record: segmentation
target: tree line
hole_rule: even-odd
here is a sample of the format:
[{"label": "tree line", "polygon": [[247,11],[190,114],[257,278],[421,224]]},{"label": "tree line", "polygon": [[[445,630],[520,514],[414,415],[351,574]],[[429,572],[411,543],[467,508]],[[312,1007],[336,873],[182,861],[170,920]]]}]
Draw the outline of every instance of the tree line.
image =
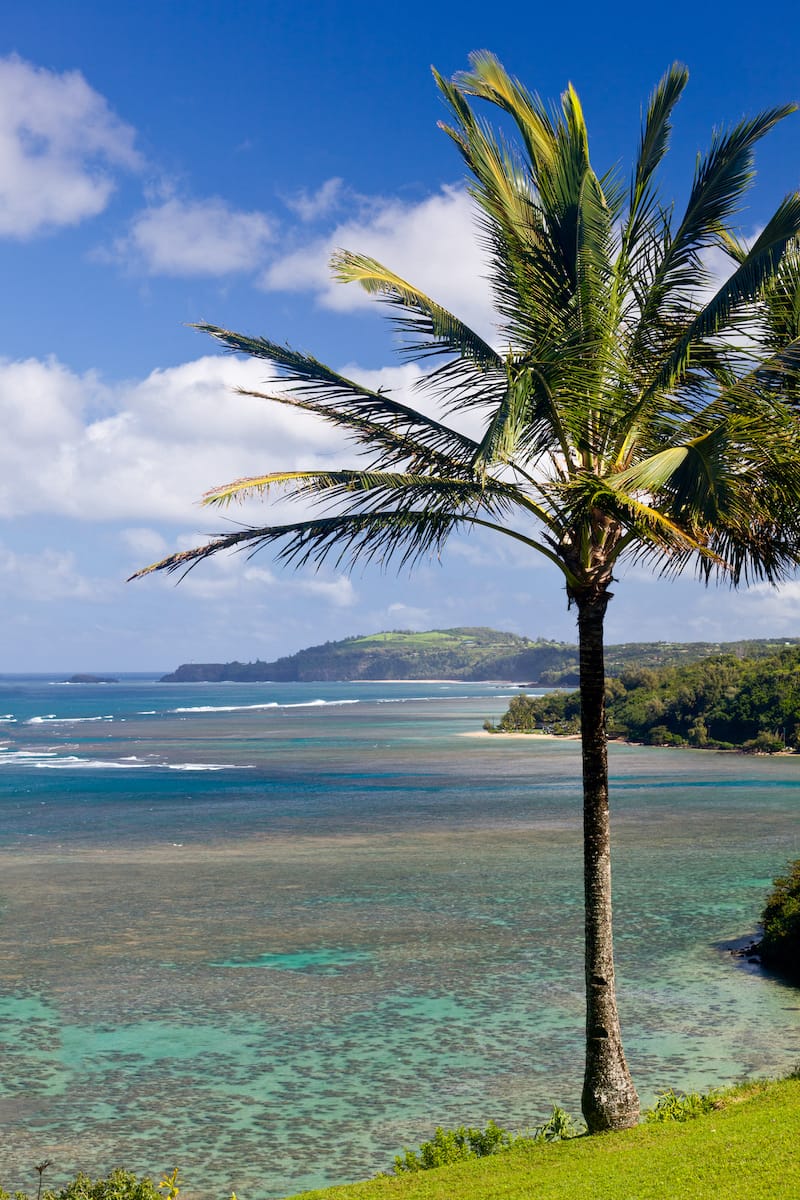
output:
[{"label": "tree line", "polygon": [[[793,646],[767,658],[753,659],[722,655],[678,667],[629,669],[605,681],[608,736],[651,745],[678,746],[769,752],[800,749],[800,648]],[[522,693],[514,697],[497,725],[487,722],[485,728],[500,732],[545,732],[567,735],[581,732],[581,693],[561,691],[538,697]]]}]

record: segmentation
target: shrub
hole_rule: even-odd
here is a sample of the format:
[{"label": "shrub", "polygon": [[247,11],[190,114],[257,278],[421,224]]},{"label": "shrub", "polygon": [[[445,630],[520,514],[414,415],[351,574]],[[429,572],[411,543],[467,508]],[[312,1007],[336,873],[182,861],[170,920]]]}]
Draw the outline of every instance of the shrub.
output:
[{"label": "shrub", "polygon": [[776,969],[800,982],[800,858],[791,863],[787,875],[776,878],[761,917],[764,931],[760,952],[763,963]]},{"label": "shrub", "polygon": [[584,1131],[581,1127],[577,1126],[570,1114],[554,1104],[550,1117],[541,1125],[535,1128],[532,1135],[533,1140],[540,1141],[555,1142],[581,1136]]},{"label": "shrub", "polygon": [[421,1144],[418,1151],[405,1149],[403,1154],[395,1157],[395,1173],[410,1172],[432,1169],[474,1157],[484,1157],[510,1147],[514,1138],[508,1132],[490,1121],[485,1130],[461,1126],[454,1130],[446,1130],[441,1127],[436,1128],[433,1138]]},{"label": "shrub", "polygon": [[490,1120],[485,1130],[461,1126],[454,1130],[446,1130],[438,1126],[432,1139],[421,1144],[417,1152],[406,1148],[402,1155],[396,1156],[394,1161],[396,1174],[432,1169],[468,1159],[488,1156],[506,1151],[516,1145],[540,1141],[554,1142],[578,1136],[582,1133],[569,1114],[557,1106],[553,1106],[551,1115],[545,1122],[529,1133],[513,1135]]},{"label": "shrub", "polygon": [[45,1200],[164,1200],[163,1194],[150,1178],[145,1176],[140,1179],[133,1173],[122,1169],[115,1169],[107,1177],[93,1181],[87,1174],[79,1173],[74,1179],[58,1192],[45,1192]]},{"label": "shrub", "polygon": [[682,746],[686,744],[686,739],[680,734],[668,729],[664,724],[655,726],[649,730],[646,740],[647,744],[661,746]]},{"label": "shrub", "polygon": [[719,1105],[719,1094],[713,1091],[703,1095],[695,1092],[689,1093],[677,1093],[670,1089],[658,1095],[656,1105],[645,1113],[645,1122],[650,1123],[664,1123],[674,1121],[683,1122],[691,1120],[714,1110]]},{"label": "shrub", "polygon": [[783,739],[767,731],[761,730],[756,737],[744,742],[742,747],[745,752],[752,753],[777,753],[786,749]]},{"label": "shrub", "polygon": [[[176,1169],[156,1186],[149,1177],[138,1178],[134,1173],[119,1168],[110,1172],[106,1177],[94,1180],[86,1173],[79,1172],[74,1179],[57,1191],[49,1189],[37,1192],[36,1200],[176,1200],[179,1192]],[[10,1195],[0,1187],[0,1200],[32,1200],[27,1193],[18,1191]]]}]

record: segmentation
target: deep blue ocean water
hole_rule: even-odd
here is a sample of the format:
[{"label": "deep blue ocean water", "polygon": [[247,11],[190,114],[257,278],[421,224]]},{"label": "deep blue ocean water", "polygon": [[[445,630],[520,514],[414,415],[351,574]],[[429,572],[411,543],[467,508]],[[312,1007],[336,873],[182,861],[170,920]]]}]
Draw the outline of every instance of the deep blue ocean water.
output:
[{"label": "deep blue ocean water", "polygon": [[[73,685],[42,678],[3,678],[0,683],[0,1186],[35,1188],[34,1164],[52,1158],[51,1186],[82,1168],[96,1175],[120,1164],[152,1175],[179,1166],[190,1196],[254,1200],[373,1174],[440,1124],[499,1122],[518,1129],[534,1124],[557,1102],[577,1115],[582,1071],[582,946],[579,753],[575,742],[462,736],[505,710],[509,686],[422,683],[161,685],[150,677],[123,677],[117,685]],[[611,746],[619,1003],[630,1066],[646,1103],[661,1089],[708,1087],[753,1074],[778,1074],[800,1062],[800,994],[731,959],[726,944],[753,932],[769,881],[800,851],[800,760]]]}]

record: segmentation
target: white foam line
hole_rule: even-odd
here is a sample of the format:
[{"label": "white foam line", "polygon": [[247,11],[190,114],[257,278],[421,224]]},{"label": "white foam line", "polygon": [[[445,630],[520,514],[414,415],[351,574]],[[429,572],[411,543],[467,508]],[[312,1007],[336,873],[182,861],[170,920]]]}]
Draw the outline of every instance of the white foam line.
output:
[{"label": "white foam line", "polygon": [[214,706],[210,705],[177,707],[168,711],[175,714],[182,713],[203,713],[226,712],[295,708],[350,705],[362,703],[356,699],[345,699],[330,701],[319,699],[305,702],[281,703],[275,701],[248,705]]},{"label": "white foam line", "polygon": [[54,713],[41,716],[35,716],[28,719],[24,724],[72,724],[88,722],[109,721],[114,721],[114,716],[110,714],[104,715],[64,718],[59,718]]}]

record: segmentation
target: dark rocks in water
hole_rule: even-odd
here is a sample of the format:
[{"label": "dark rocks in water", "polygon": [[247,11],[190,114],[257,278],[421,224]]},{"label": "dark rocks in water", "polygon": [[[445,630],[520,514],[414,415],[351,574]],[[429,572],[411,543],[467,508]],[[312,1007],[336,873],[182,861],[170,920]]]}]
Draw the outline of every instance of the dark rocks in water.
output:
[{"label": "dark rocks in water", "polygon": [[110,684],[119,682],[118,678],[114,677],[101,676],[90,674],[75,674],[69,678],[66,682],[72,684]]},{"label": "dark rocks in water", "polygon": [[744,946],[731,949],[730,954],[734,957],[743,958],[752,963],[761,963],[761,941],[753,941]]}]

